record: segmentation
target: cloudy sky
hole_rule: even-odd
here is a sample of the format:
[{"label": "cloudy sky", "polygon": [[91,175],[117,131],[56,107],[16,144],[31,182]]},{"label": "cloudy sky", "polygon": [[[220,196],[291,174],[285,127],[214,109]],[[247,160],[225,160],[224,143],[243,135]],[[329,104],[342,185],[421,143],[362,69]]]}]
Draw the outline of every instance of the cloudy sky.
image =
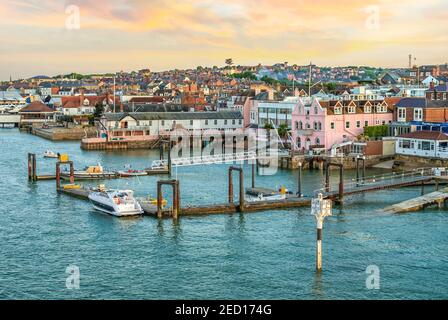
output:
[{"label": "cloudy sky", "polygon": [[418,64],[444,63],[448,61],[448,17],[447,0],[270,0],[82,0],[0,0],[0,79],[19,78],[42,74],[51,75],[73,71],[83,73],[126,71],[147,68],[158,70],[203,66],[224,65],[224,58],[233,58],[236,64],[268,64],[287,61],[291,64],[307,64],[311,59],[315,64],[331,66],[344,65],[407,66],[409,53],[416,55]]}]

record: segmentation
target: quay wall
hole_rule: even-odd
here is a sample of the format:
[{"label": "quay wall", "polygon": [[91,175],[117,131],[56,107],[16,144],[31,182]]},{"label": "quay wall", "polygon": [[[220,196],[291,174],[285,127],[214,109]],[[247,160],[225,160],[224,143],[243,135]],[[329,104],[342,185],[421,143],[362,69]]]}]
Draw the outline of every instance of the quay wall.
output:
[{"label": "quay wall", "polygon": [[48,129],[38,128],[33,128],[32,133],[38,136],[46,139],[55,141],[74,140],[81,140],[86,137],[95,137],[97,134],[97,129],[92,127],[93,128],[52,128]]},{"label": "quay wall", "polygon": [[107,142],[103,141],[93,142],[89,142],[81,141],[81,149],[86,150],[118,150],[141,149],[150,149],[153,145],[155,141],[149,140],[151,141],[145,140],[139,141],[111,141]]}]

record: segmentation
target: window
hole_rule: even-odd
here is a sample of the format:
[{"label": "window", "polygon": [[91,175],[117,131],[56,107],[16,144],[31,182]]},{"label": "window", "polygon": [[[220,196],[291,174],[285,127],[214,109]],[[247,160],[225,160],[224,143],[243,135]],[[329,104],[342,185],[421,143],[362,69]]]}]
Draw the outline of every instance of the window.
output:
[{"label": "window", "polygon": [[320,122],[318,122],[318,129],[317,130],[321,131],[322,129],[322,123]]},{"label": "window", "polygon": [[190,125],[193,126],[194,121],[192,120],[190,120]]},{"label": "window", "polygon": [[318,108],[316,107],[314,107],[314,114],[318,114]]},{"label": "window", "polygon": [[364,109],[364,113],[371,113],[372,111],[371,106],[365,106]]},{"label": "window", "polygon": [[298,125],[298,129],[301,130],[303,129],[303,123],[300,121]]},{"label": "window", "polygon": [[335,123],[333,122],[330,123],[330,128],[333,129],[335,129]]},{"label": "window", "polygon": [[354,106],[349,106],[348,109],[348,113],[356,113],[356,107]]},{"label": "window", "polygon": [[386,121],[384,119],[382,122],[382,125],[385,125],[386,123]]},{"label": "window", "polygon": [[318,138],[316,138],[315,143],[316,145],[320,145],[320,139]]},{"label": "window", "polygon": [[161,122],[162,127],[163,126],[165,126],[165,121],[163,119]]},{"label": "window", "polygon": [[346,129],[349,129],[350,127],[350,123],[348,120],[345,124]]},{"label": "window", "polygon": [[405,149],[410,149],[411,147],[411,141],[409,140],[400,140],[399,143],[399,147]]},{"label": "window", "polygon": [[228,120],[226,118],[224,121],[224,125],[227,125],[228,124]]},{"label": "window", "polygon": [[367,127],[369,126],[369,121],[365,121],[364,126]]},{"label": "window", "polygon": [[301,139],[299,136],[297,139],[297,147],[300,148],[301,148]]},{"label": "window", "polygon": [[209,123],[208,119],[205,120],[205,125],[208,125]]},{"label": "window", "polygon": [[335,107],[334,109],[334,113],[337,114],[342,114],[342,108],[340,107]]},{"label": "window", "polygon": [[296,120],[295,122],[295,123],[294,127],[296,131],[297,130],[299,129],[299,124]]},{"label": "window", "polygon": [[309,123],[306,124],[306,129],[310,129],[311,127]]},{"label": "window", "polygon": [[239,125],[242,125],[242,119],[239,119]]},{"label": "window", "polygon": [[151,125],[152,127],[152,120],[151,120],[148,122],[150,127]]},{"label": "window", "polygon": [[406,119],[406,109],[404,108],[398,108],[398,121],[405,121]]},{"label": "window", "polygon": [[423,109],[419,108],[415,108],[414,111],[414,121],[422,121],[423,119]]},{"label": "window", "polygon": [[214,121],[214,125],[217,125],[218,124],[218,120],[215,119]]},{"label": "window", "polygon": [[316,130],[317,130],[317,123],[315,122],[313,122],[313,129]]},{"label": "window", "polygon": [[236,124],[236,120],[234,119],[232,119],[232,125],[235,125]]},{"label": "window", "polygon": [[356,121],[356,127],[359,128],[361,127],[361,122],[360,121]]},{"label": "window", "polygon": [[443,93],[443,100],[446,100],[447,98],[447,93]]}]

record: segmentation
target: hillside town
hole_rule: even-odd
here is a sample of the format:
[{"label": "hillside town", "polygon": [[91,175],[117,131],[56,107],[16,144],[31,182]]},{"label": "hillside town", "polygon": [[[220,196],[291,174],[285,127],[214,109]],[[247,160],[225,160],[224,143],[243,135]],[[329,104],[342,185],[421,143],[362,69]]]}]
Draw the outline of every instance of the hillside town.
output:
[{"label": "hillside town", "polygon": [[128,148],[150,148],[166,133],[180,127],[187,130],[232,130],[248,128],[276,129],[284,146],[292,154],[329,155],[354,154],[380,156],[397,154],[448,159],[448,64],[412,66],[410,57],[409,68],[388,69],[367,67],[322,67],[311,64],[302,66],[280,63],[270,66],[236,66],[232,59],[227,59],[224,67],[198,67],[194,69],[153,72],[149,69],[111,74],[95,75],[68,74],[53,76],[36,76],[29,79],[11,80],[0,83],[0,127],[19,127],[42,136],[57,139],[51,132],[62,127],[68,132],[59,139],[82,139],[82,147],[89,149],[107,148],[106,143],[116,140],[129,142]]}]

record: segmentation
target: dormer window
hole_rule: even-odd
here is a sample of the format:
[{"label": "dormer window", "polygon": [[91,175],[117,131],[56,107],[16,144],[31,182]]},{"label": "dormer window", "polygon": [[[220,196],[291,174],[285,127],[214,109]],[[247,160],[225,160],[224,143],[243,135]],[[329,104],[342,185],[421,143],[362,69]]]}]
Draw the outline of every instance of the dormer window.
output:
[{"label": "dormer window", "polygon": [[356,113],[356,107],[352,106],[349,106],[348,109],[348,113],[352,113],[350,114]]},{"label": "dormer window", "polygon": [[372,111],[372,110],[371,106],[365,106],[364,109],[364,113],[371,113]]},{"label": "dormer window", "polygon": [[334,113],[339,115],[342,114],[342,108],[340,107],[335,107],[334,109]]},{"label": "dormer window", "polygon": [[90,103],[88,99],[86,99],[83,101],[83,105],[85,106],[89,106]]}]

